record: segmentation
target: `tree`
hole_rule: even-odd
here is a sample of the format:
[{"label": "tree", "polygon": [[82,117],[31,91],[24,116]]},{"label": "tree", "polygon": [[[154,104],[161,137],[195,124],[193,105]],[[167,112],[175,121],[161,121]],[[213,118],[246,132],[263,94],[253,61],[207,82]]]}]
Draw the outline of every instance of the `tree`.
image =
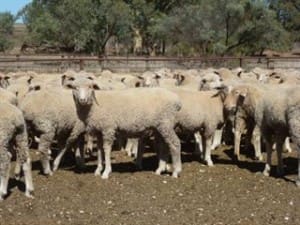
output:
[{"label": "tree", "polygon": [[291,34],[291,35],[294,41],[300,41],[300,0],[287,0],[283,1],[275,0],[269,0],[270,8],[276,11],[278,20],[281,22],[285,29],[292,33]]},{"label": "tree", "polygon": [[121,0],[112,1],[106,0],[94,0],[74,1],[75,0],[47,1],[34,0],[25,7],[22,13],[30,35],[30,38],[36,43],[41,44],[45,43],[58,46],[68,51],[77,52],[85,51],[91,53],[104,54],[106,44],[111,37],[116,36],[121,41],[126,39],[129,35],[131,16],[129,7]]},{"label": "tree", "polygon": [[13,28],[15,20],[14,16],[8,12],[3,12],[5,13],[0,13],[0,52],[3,52],[10,48],[12,45],[12,41],[11,43],[10,38],[13,33]]},{"label": "tree", "polygon": [[259,0],[225,0],[221,1],[215,0],[198,0],[179,8],[174,9],[170,14],[162,18],[154,32],[166,37],[174,46],[189,48],[192,54],[210,55],[213,54],[253,54],[258,51],[261,52],[265,49],[285,50],[289,47],[290,41],[288,33],[284,30],[280,23],[276,20],[276,16],[273,11],[269,9],[265,1]]}]

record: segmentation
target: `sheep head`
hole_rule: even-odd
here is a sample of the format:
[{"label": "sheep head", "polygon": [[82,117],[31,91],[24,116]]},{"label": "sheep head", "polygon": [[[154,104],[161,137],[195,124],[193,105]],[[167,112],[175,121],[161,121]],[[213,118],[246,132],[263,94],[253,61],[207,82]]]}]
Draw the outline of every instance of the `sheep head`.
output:
[{"label": "sheep head", "polygon": [[76,75],[68,76],[63,75],[62,78],[62,83],[65,88],[73,90],[72,91],[75,102],[83,106],[87,106],[92,105],[94,100],[97,102],[96,98],[95,97],[95,90],[100,90],[100,88],[96,82],[95,81],[93,77],[85,75],[86,74],[80,74]]}]

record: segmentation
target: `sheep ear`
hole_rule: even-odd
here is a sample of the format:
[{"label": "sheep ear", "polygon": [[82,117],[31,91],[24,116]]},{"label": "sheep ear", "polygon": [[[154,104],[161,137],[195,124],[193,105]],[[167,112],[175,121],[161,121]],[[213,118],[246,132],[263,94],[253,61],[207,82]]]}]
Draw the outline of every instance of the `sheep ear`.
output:
[{"label": "sheep ear", "polygon": [[138,79],[144,80],[144,77],[140,76],[137,76]]},{"label": "sheep ear", "polygon": [[62,86],[65,86],[66,85],[66,81],[73,81],[76,79],[74,77],[64,74],[63,76],[62,74],[61,81]]},{"label": "sheep ear", "polygon": [[219,91],[212,97],[220,96],[220,97],[221,99],[223,103],[226,97],[229,92],[229,88],[223,84],[221,86],[214,88]]},{"label": "sheep ear", "polygon": [[180,75],[180,83],[182,83],[185,79],[186,78],[182,75]]},{"label": "sheep ear", "polygon": [[30,86],[29,88],[29,92],[32,91],[37,91],[41,89],[41,86],[39,85],[33,85],[35,86]]},{"label": "sheep ear", "polygon": [[31,84],[32,80],[33,80],[33,76],[30,76],[28,80],[27,79],[27,84]]},{"label": "sheep ear", "polygon": [[4,76],[4,79],[7,81],[12,78],[8,76]]},{"label": "sheep ear", "polygon": [[65,81],[67,77],[68,76],[64,74],[64,75],[61,76],[61,83],[63,87],[65,85]]},{"label": "sheep ear", "polygon": [[92,87],[93,90],[101,90],[101,88],[97,85],[99,84],[94,83]]},{"label": "sheep ear", "polygon": [[135,85],[135,87],[140,87],[141,85],[141,83],[140,82],[136,82]]},{"label": "sheep ear", "polygon": [[159,74],[155,74],[155,77],[153,78],[157,79],[161,79],[161,76]]},{"label": "sheep ear", "polygon": [[241,78],[242,71],[240,71],[237,73],[237,77]]},{"label": "sheep ear", "polygon": [[121,77],[121,82],[123,82],[123,84],[126,78],[124,76],[122,79]]}]

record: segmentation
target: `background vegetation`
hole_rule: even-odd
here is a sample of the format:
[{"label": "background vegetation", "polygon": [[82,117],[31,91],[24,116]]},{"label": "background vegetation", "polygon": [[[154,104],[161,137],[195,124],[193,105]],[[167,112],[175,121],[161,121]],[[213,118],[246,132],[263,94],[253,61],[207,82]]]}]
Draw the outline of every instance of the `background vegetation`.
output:
[{"label": "background vegetation", "polygon": [[[17,15],[22,17],[27,28],[26,46],[46,46],[63,51],[75,53],[86,53],[98,55],[106,54],[107,46],[111,41],[118,50],[117,54],[178,55],[194,56],[199,55],[245,55],[262,54],[265,49],[280,51],[287,51],[295,41],[300,41],[300,0],[183,0],[39,0],[34,0]],[[4,51],[11,47],[10,38],[15,18],[8,13],[0,13],[0,51]]]}]

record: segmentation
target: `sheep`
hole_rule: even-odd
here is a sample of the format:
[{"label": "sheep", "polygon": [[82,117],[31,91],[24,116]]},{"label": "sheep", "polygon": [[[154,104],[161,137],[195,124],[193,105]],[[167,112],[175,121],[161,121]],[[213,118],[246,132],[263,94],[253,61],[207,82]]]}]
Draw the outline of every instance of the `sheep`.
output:
[{"label": "sheep", "polygon": [[276,147],[278,162],[277,170],[279,174],[283,174],[282,151],[282,146],[287,136],[290,135],[292,140],[295,144],[298,154],[298,177],[296,184],[300,186],[300,123],[299,117],[300,113],[300,94],[298,86],[282,86],[279,92],[278,90],[278,86],[264,85],[259,86],[247,85],[241,85],[232,89],[226,98],[224,103],[225,109],[234,112],[237,107],[242,107],[246,114],[254,119],[255,123],[262,134],[263,137],[266,142],[267,156],[267,160],[263,174],[269,177],[270,171],[272,147],[273,136],[276,143]]},{"label": "sheep", "polygon": [[50,146],[56,137],[60,145],[63,141],[65,144],[63,149],[53,163],[53,171],[57,170],[61,159],[65,151],[74,145],[81,134],[85,132],[85,127],[81,120],[78,119],[71,91],[66,90],[61,87],[56,88],[52,87],[50,88],[46,88],[36,91],[32,91],[27,94],[20,105],[20,109],[23,111],[26,122],[30,130],[35,136],[40,135],[40,142],[38,148],[39,152],[41,152],[41,159],[44,175],[52,175],[49,161],[50,159]]},{"label": "sheep", "polygon": [[2,200],[7,193],[8,184],[11,162],[11,154],[9,151],[11,147],[12,143],[14,143],[17,157],[17,160],[20,164],[24,172],[26,189],[24,194],[28,197],[32,197],[32,193],[34,189],[32,181],[31,166],[31,160],[29,155],[29,151],[27,137],[26,125],[21,111],[15,106],[9,103],[1,101],[0,104],[0,130],[1,128],[0,143],[1,146],[0,151],[0,200]]},{"label": "sheep", "polygon": [[[213,73],[207,73],[207,74],[203,76],[201,80],[202,84],[202,86],[200,82],[199,90],[212,90],[213,88],[217,88],[222,86],[222,79],[217,74]],[[152,79],[156,79],[158,81],[154,82],[148,82],[152,84],[150,87],[157,86],[163,87],[169,89],[167,90],[175,91],[178,95],[177,91],[180,91],[178,87],[178,85],[176,89],[174,85],[175,84],[174,79],[163,79],[156,75],[154,76],[156,77],[152,76]],[[207,94],[211,94],[213,92],[209,92],[201,94],[203,93],[197,94],[200,96],[198,96],[200,101],[193,97],[189,98],[184,98],[184,101],[188,101],[192,104],[186,104],[190,106],[195,105],[199,105],[200,103],[199,109],[205,111],[202,106],[206,104],[207,100],[207,99],[203,100],[202,98]],[[214,136],[212,145],[208,145],[212,147],[211,148],[211,149],[215,149],[221,142],[222,134],[222,129],[217,129]],[[194,133],[194,134],[196,142],[199,143],[199,148],[201,151],[202,147],[201,135],[199,135],[198,131]],[[185,110],[191,112],[195,112],[193,107],[190,107]],[[199,117],[198,125],[200,123],[204,123],[203,118]],[[209,87],[205,87],[204,88],[205,84],[209,84]],[[182,109],[178,114],[180,115],[182,113]],[[167,82],[169,83],[164,83],[165,80],[169,81]],[[185,89],[184,90],[190,91],[192,90]],[[188,120],[189,116],[185,119]],[[222,107],[219,108],[222,111]],[[216,104],[216,108],[218,108],[217,105]],[[209,99],[208,99],[209,102],[211,100]],[[216,111],[220,112],[218,110],[218,109]],[[194,100],[194,102],[191,101]],[[147,85],[147,80],[146,83]],[[220,106],[223,104],[219,105]],[[204,113],[200,114],[201,115]]]},{"label": "sheep", "polygon": [[[223,107],[223,100],[224,96],[220,95],[217,91],[208,91],[202,92],[182,89],[180,88],[173,88],[168,90],[176,94],[179,98],[182,104],[181,110],[176,113],[175,122],[176,120],[176,130],[175,128],[177,134],[184,133],[193,133],[200,150],[203,152],[204,160],[208,166],[213,166],[213,162],[211,158],[211,150],[217,146],[217,142],[216,140],[212,141],[213,137],[219,128],[219,130],[223,126],[224,122]],[[141,164],[140,159],[137,159],[137,164],[139,168]],[[221,136],[218,132],[216,136]]]},{"label": "sheep", "polygon": [[8,76],[0,72],[0,87],[5,89],[8,85],[9,87],[9,82],[10,76]]},{"label": "sheep", "polygon": [[[93,80],[87,79],[83,76],[71,76],[65,79],[65,87],[72,89],[74,98],[76,105],[79,118],[86,124],[87,132],[97,134],[102,133],[103,146],[105,155],[105,168],[101,178],[107,179],[112,170],[110,158],[111,148],[117,132],[128,135],[131,137],[139,136],[148,129],[155,129],[169,146],[173,164],[173,169],[172,176],[177,178],[182,169],[180,150],[180,142],[174,130],[175,122],[175,114],[181,109],[181,104],[177,95],[164,89],[156,88],[151,89],[145,88],[123,90],[97,91],[99,88]],[[158,169],[156,170],[156,174],[161,174],[166,167],[164,160],[160,160]],[[103,164],[99,163],[94,175],[100,175]]]},{"label": "sheep", "polygon": [[183,88],[189,90],[198,90],[199,86],[200,77],[195,75],[194,73],[184,73],[183,71],[179,71],[174,74],[173,78],[176,79],[176,86],[178,86],[181,88]]},{"label": "sheep", "polygon": [[17,99],[15,95],[9,91],[5,89],[1,88],[0,89],[0,97],[1,101],[3,101],[11,104],[17,106]]},{"label": "sheep", "polygon": [[196,91],[183,90],[179,88],[169,89],[178,95],[182,103],[182,108],[176,115],[176,122],[179,127],[183,130],[193,132],[193,133],[200,132],[202,139],[203,149],[204,155],[204,159],[208,166],[213,166],[210,152],[212,148],[212,143],[215,145],[212,141],[213,135],[215,134],[216,130],[221,128],[224,124],[223,105],[223,96],[219,95],[217,91],[206,91],[202,92]]}]

